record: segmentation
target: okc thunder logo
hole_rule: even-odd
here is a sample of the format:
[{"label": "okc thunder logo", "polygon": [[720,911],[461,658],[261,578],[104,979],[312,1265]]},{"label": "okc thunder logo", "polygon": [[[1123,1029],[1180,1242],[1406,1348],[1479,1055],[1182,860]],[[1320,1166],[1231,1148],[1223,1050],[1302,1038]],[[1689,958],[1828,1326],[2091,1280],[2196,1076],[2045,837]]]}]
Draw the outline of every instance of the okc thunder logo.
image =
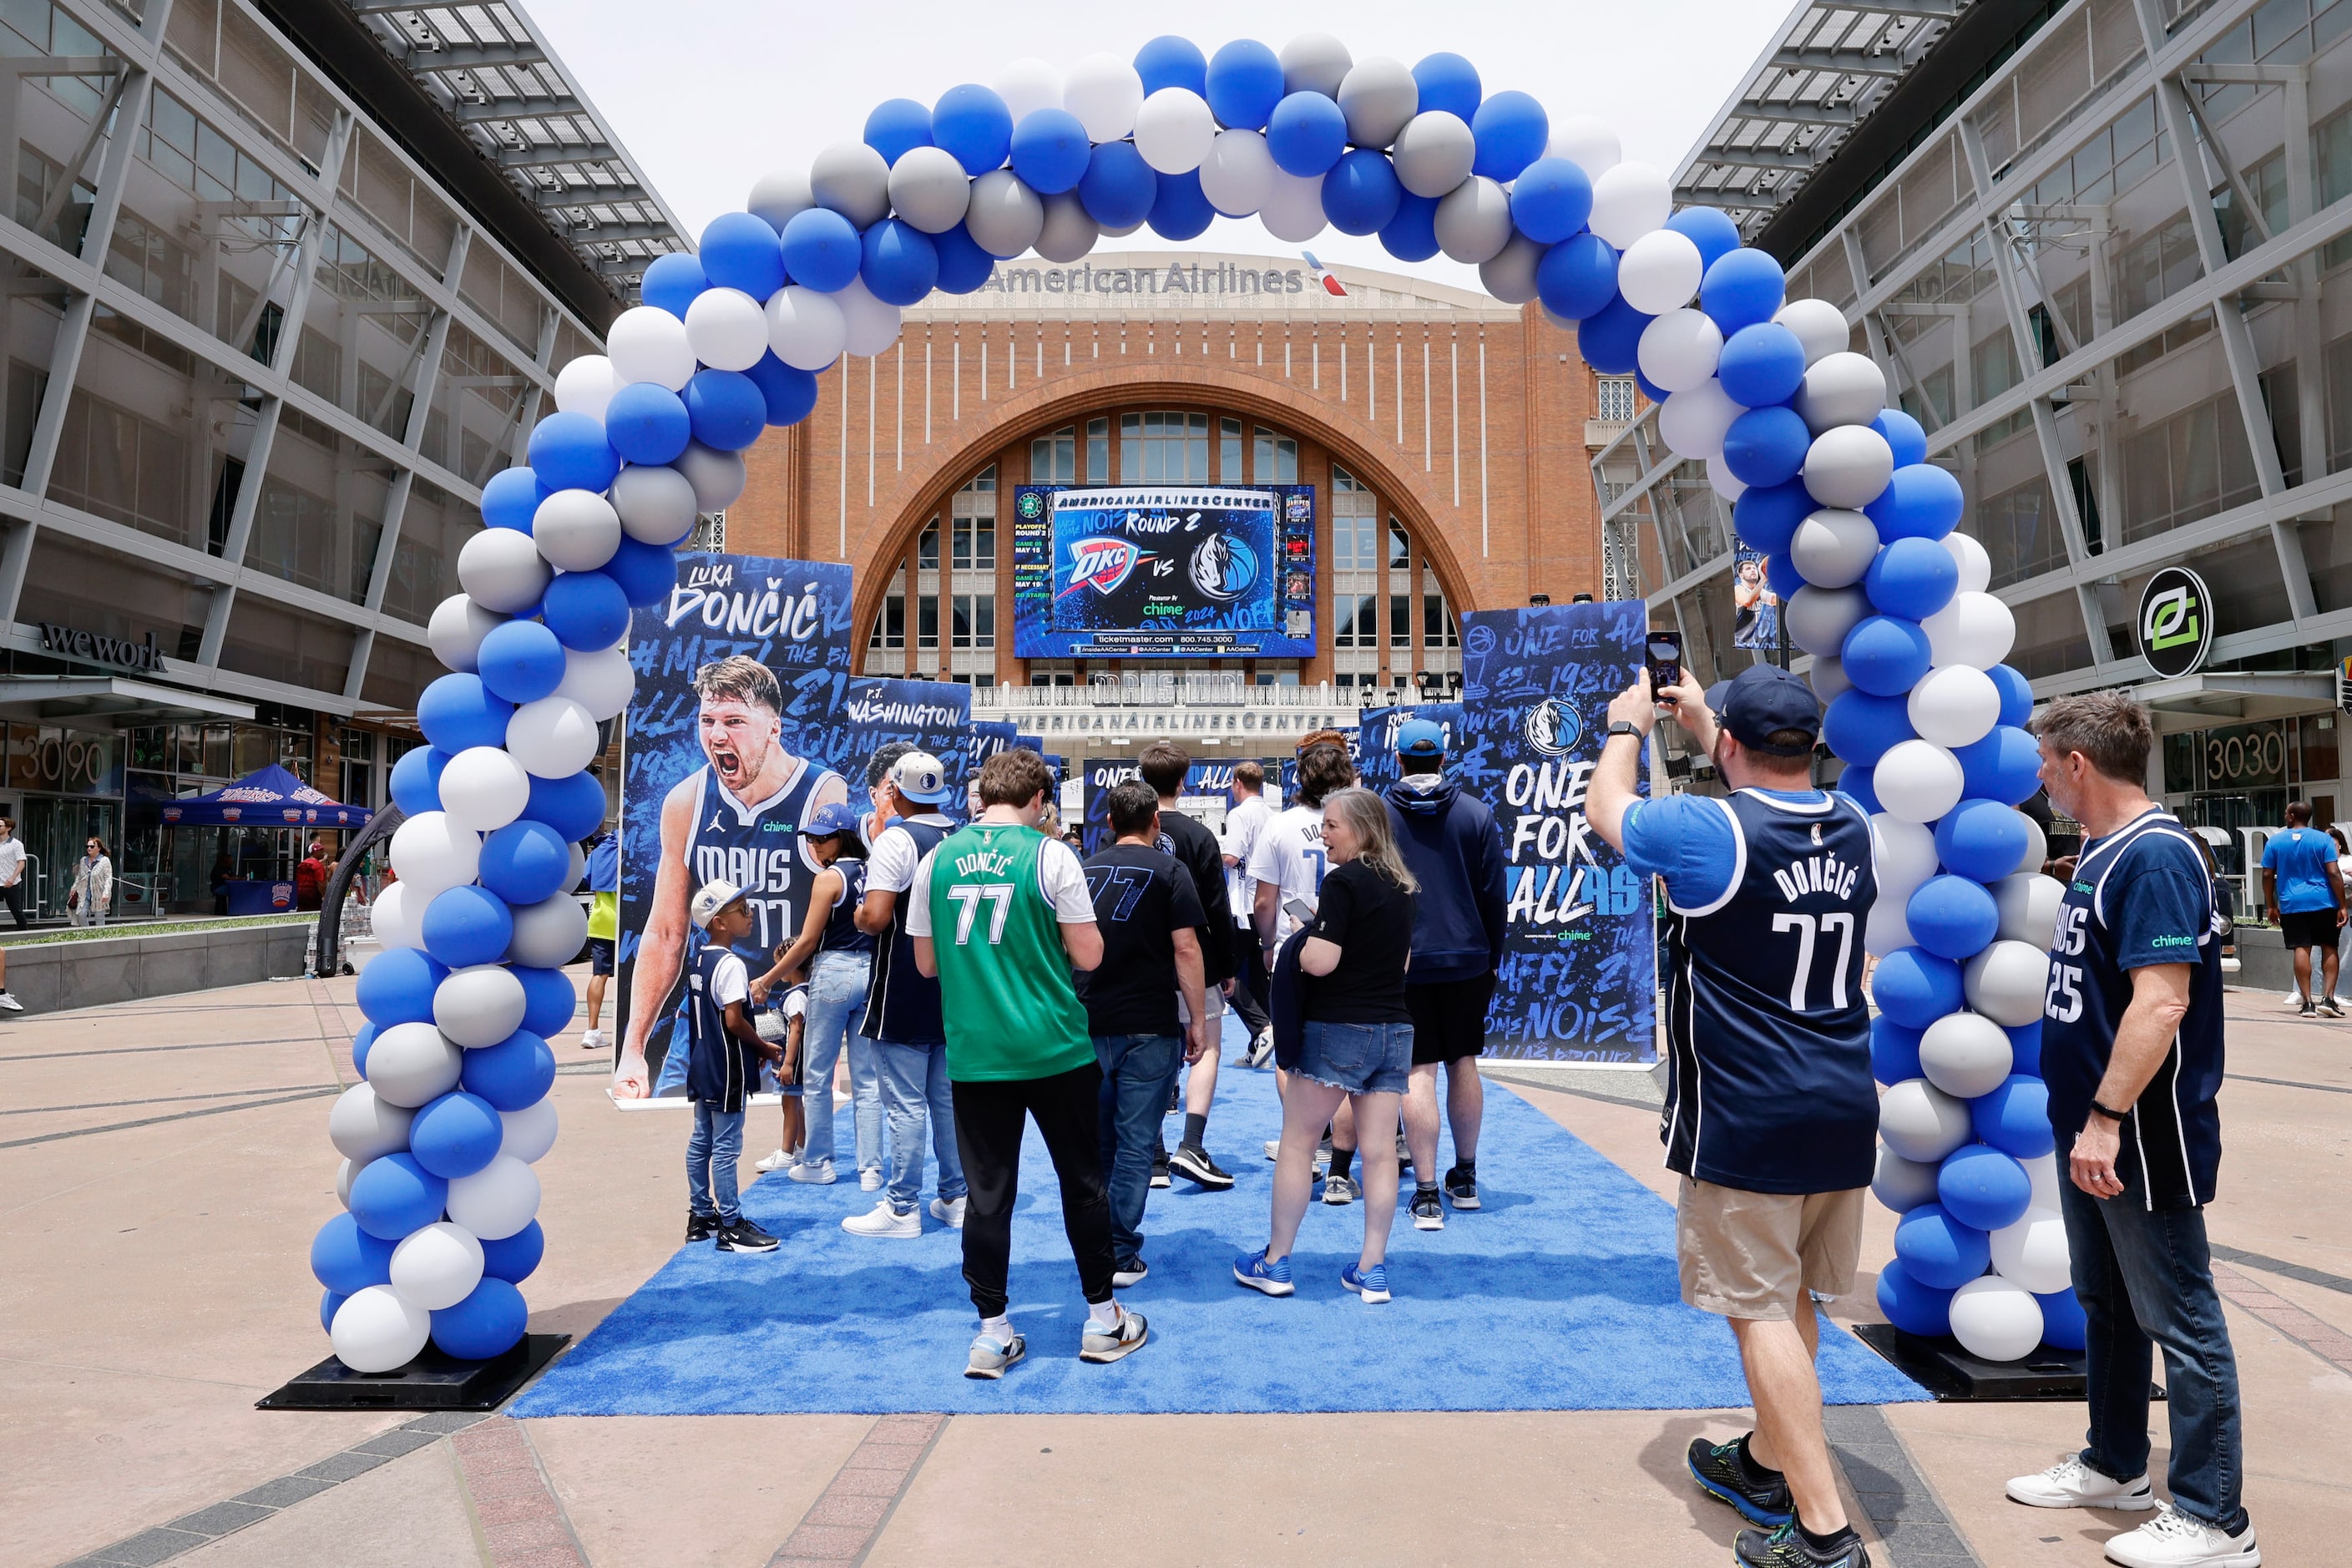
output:
[{"label": "okc thunder logo", "polygon": [[1258,581],[1259,572],[1255,553],[1245,542],[1230,533],[1220,533],[1200,542],[1191,554],[1190,575],[1194,587],[1207,598],[1223,603],[1239,599]]},{"label": "okc thunder logo", "polygon": [[1556,699],[1538,700],[1529,707],[1521,721],[1523,737],[1530,747],[1546,757],[1559,757],[1574,748],[1580,737],[1582,724],[1574,710]]},{"label": "okc thunder logo", "polygon": [[1089,585],[1101,594],[1109,595],[1126,580],[1144,553],[1132,542],[1113,537],[1097,536],[1076,541],[1071,545],[1070,586],[1064,590],[1064,596]]}]

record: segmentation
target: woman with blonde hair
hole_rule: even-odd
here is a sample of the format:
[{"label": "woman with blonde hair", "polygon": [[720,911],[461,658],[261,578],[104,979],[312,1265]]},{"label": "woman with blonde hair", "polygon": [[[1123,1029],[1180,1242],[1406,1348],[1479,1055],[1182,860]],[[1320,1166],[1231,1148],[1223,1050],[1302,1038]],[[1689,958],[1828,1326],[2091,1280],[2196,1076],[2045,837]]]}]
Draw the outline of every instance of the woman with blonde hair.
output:
[{"label": "woman with blonde hair", "polygon": [[1330,868],[1322,880],[1318,906],[1299,936],[1301,1037],[1285,1061],[1284,1127],[1276,1156],[1269,1244],[1235,1261],[1236,1281],[1274,1297],[1294,1293],[1289,1258],[1312,1188],[1317,1142],[1344,1100],[1351,1102],[1363,1164],[1364,1242],[1359,1259],[1343,1268],[1339,1283],[1370,1304],[1391,1300],[1384,1252],[1400,1196],[1396,1136],[1401,1101],[1411,1073],[1413,1032],[1404,990],[1418,885],[1396,847],[1386,805],[1370,789],[1349,787],[1333,792],[1322,803],[1322,846]]}]

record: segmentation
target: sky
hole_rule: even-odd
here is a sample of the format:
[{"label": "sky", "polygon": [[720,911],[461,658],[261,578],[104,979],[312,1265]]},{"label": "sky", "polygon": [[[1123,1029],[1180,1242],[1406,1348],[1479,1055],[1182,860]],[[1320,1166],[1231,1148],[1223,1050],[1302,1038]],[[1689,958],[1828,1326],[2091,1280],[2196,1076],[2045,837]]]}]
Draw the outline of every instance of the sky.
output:
[{"label": "sky", "polygon": [[[755,179],[773,168],[806,164],[831,142],[858,139],[870,109],[893,96],[929,101],[961,81],[987,81],[1013,59],[1034,56],[1063,67],[1098,50],[1129,56],[1151,37],[1176,30],[1211,53],[1232,37],[1255,37],[1277,49],[1298,32],[1330,31],[1359,58],[1385,54],[1408,63],[1442,49],[1462,54],[1478,68],[1487,92],[1514,88],[1537,96],[1553,117],[1594,113],[1618,129],[1627,156],[1673,170],[1769,41],[1790,8],[1778,0],[1570,0],[1566,4],[1366,0],[1343,7],[1199,0],[1170,7],[1026,0],[984,5],[929,0],[522,0],[583,91],[689,231],[741,205]],[[1438,258],[1414,265],[1389,258],[1375,237],[1353,237],[1328,229],[1308,246],[1326,263],[1360,265],[1476,289],[1475,269]],[[1176,247],[1146,230],[1106,247],[1199,249],[1286,256],[1296,252],[1252,220],[1219,219],[1199,238]]]}]

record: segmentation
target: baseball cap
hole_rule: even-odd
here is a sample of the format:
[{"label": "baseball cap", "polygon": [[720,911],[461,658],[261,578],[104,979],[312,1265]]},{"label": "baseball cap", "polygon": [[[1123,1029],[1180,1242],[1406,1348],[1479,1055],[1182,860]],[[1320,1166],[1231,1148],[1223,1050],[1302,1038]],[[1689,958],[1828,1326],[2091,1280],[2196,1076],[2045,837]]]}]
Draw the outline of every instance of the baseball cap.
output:
[{"label": "baseball cap", "polygon": [[900,756],[891,766],[889,775],[893,787],[908,799],[920,804],[934,805],[946,801],[951,793],[944,764],[935,756],[920,751],[911,751]]},{"label": "baseball cap", "polygon": [[[1790,757],[1808,755],[1821,730],[1822,713],[1819,700],[1802,679],[1774,665],[1753,664],[1730,679],[1717,683],[1707,689],[1705,701],[1725,729],[1748,749],[1769,755]],[[1810,738],[1803,748],[1774,746],[1769,739],[1775,731],[1799,730]]]},{"label": "baseball cap", "polygon": [[1401,756],[1423,757],[1442,757],[1445,751],[1444,727],[1433,721],[1416,719],[1402,723],[1396,734],[1395,752]]},{"label": "baseball cap", "polygon": [[800,836],[808,838],[824,838],[845,833],[856,834],[859,828],[858,813],[845,802],[833,802],[820,807],[811,818],[801,826]]},{"label": "baseball cap", "polygon": [[723,879],[716,879],[703,885],[693,897],[690,906],[690,918],[698,930],[707,930],[711,921],[722,910],[744,898],[744,891],[738,885]]}]

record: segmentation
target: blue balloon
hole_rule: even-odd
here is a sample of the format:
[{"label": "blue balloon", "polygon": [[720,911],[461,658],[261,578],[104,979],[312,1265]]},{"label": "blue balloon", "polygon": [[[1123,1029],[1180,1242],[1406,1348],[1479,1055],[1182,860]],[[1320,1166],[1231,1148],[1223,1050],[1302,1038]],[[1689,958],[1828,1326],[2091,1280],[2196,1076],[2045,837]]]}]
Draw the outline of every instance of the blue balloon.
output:
[{"label": "blue balloon", "polygon": [[528,467],[510,467],[495,475],[484,485],[480,508],[486,525],[530,532],[539,505],[551,493]]},{"label": "blue balloon", "polygon": [[485,1278],[469,1295],[453,1307],[431,1311],[431,1342],[445,1354],[458,1360],[485,1361],[503,1354],[521,1342],[527,1330],[528,1308],[520,1293],[512,1283],[494,1278]]},{"label": "blue balloon", "polygon": [[531,778],[525,817],[551,826],[568,844],[582,841],[604,824],[607,808],[603,786],[593,775],[584,771],[561,779]]},{"label": "blue balloon", "polygon": [[1024,116],[1013,131],[1010,144],[1010,162],[1016,176],[1042,196],[1062,194],[1077,187],[1090,163],[1091,143],[1084,126],[1076,115],[1058,108],[1040,108]]},{"label": "blue balloon", "polygon": [[[1538,262],[1537,271],[1538,296],[1547,310],[1562,320],[1580,321],[1599,314],[1617,300],[1616,285],[1619,253],[1598,237],[1587,231],[1577,233],[1551,246]],[[1435,247],[1433,230],[1432,255]]]},{"label": "blue balloon", "polygon": [[[534,621],[511,619],[492,629],[480,645],[478,678],[494,697],[518,706],[552,694],[564,677],[564,647],[550,627]],[[499,731],[503,744],[503,725]]]},{"label": "blue balloon", "polygon": [[1952,1290],[1984,1274],[1990,1262],[1990,1240],[1986,1233],[1958,1219],[1940,1202],[1923,1205],[1907,1212],[1897,1223],[1895,1237],[1895,1255],[1912,1279],[1920,1284],[1942,1290]]},{"label": "blue balloon", "polygon": [[769,426],[786,426],[801,422],[814,407],[818,388],[814,374],[784,363],[770,351],[746,374],[761,392],[765,405],[765,420]]},{"label": "blue balloon", "polygon": [[1565,157],[1538,157],[1518,174],[1509,192],[1510,213],[1517,231],[1540,243],[1551,245],[1564,241],[1582,231],[1590,216],[1592,197],[1591,179],[1580,166]]},{"label": "blue balloon", "polygon": [[618,584],[601,571],[559,573],[551,583],[541,607],[547,626],[563,648],[593,653],[614,647],[626,629],[630,609]]},{"label": "blue balloon", "polygon": [[510,1237],[482,1240],[485,1277],[519,1284],[530,1276],[542,1260],[546,1236],[536,1218]]},{"label": "blue balloon", "polygon": [[1785,301],[1785,276],[1778,261],[1765,251],[1742,247],[1727,252],[1706,267],[1700,288],[1700,308],[1727,337],[1744,329],[1770,321]]},{"label": "blue balloon", "polygon": [[672,252],[655,258],[646,268],[640,283],[641,301],[665,310],[682,321],[694,300],[709,287],[709,278],[698,258],[688,252]]},{"label": "blue balloon", "polygon": [[1203,193],[1197,170],[1179,174],[1155,174],[1157,195],[1148,220],[1154,232],[1174,241],[1192,238],[1205,231],[1214,220],[1217,212]]},{"label": "blue balloon", "polygon": [[1948,870],[1979,882],[1989,883],[2015,872],[2032,838],[2030,821],[2007,804],[1986,798],[1965,798],[1935,825],[1934,835],[1939,860]]},{"label": "blue balloon", "polygon": [[362,1025],[353,1035],[351,1054],[354,1070],[360,1077],[364,1078],[367,1056],[379,1032],[376,1025],[370,1023]]},{"label": "blue balloon", "polygon": [[1724,437],[1723,463],[1735,477],[1749,487],[1771,487],[1789,483],[1801,474],[1812,437],[1803,418],[1786,406],[1751,406],[1733,420]]},{"label": "blue balloon", "polygon": [[1901,536],[1879,550],[1864,579],[1864,591],[1874,607],[1885,614],[1918,622],[1946,606],[1958,588],[1958,563],[1947,549],[1933,540]]},{"label": "blue balloon", "polygon": [[1871,1057],[1874,1079],[1888,1087],[1923,1074],[1918,1055],[1923,1031],[1898,1025],[1882,1014],[1871,1021]]},{"label": "blue balloon", "polygon": [[362,1168],[352,1183],[350,1212],[359,1228],[382,1240],[394,1242],[442,1217],[447,1196],[447,1182],[425,1171],[411,1153],[398,1152],[376,1159]]},{"label": "blue balloon", "polygon": [[781,241],[781,252],[792,281],[827,294],[840,290],[857,276],[863,258],[861,237],[846,216],[825,208],[813,207],[796,214],[785,224]]},{"label": "blue balloon", "polygon": [[1873,994],[1882,1013],[1902,1025],[1922,1030],[1939,1018],[1960,1008],[1964,999],[1963,979],[1959,965],[1914,946],[1899,949],[1882,959],[1874,975]]},{"label": "blue balloon", "polygon": [[[1900,702],[1932,666],[1931,647],[1926,633],[1914,620],[1875,614],[1860,621],[1848,633],[1840,650],[1841,664],[1849,680],[1858,690],[1874,697]],[[1907,713],[1904,727],[1908,731]]]},{"label": "blue balloon", "polygon": [[939,262],[938,288],[942,291],[961,295],[970,294],[984,285],[992,275],[997,261],[971,237],[964,225],[960,223],[952,228],[932,237]]},{"label": "blue balloon", "polygon": [[[1081,204],[1090,216],[1106,228],[1127,229],[1149,217],[1160,192],[1155,174],[1130,142],[1121,141],[1098,144],[1091,150],[1087,168],[1077,187]],[[961,225],[950,233],[962,234]]]},{"label": "blue balloon", "polygon": [[1941,1338],[1949,1332],[1949,1305],[1954,1290],[1930,1287],[1920,1283],[1898,1258],[1881,1267],[1875,1289],[1876,1302],[1887,1321],[1905,1332],[1927,1338]]},{"label": "blue balloon", "polygon": [[349,1299],[348,1295],[331,1290],[322,1290],[319,1312],[321,1329],[331,1333],[333,1318],[343,1303]]},{"label": "blue balloon", "polygon": [[1784,605],[1801,588],[1807,585],[1801,573],[1797,570],[1791,557],[1784,552],[1767,555],[1765,564],[1767,584]]},{"label": "blue balloon", "polygon": [[1909,536],[1933,541],[1941,540],[1953,530],[1965,510],[1965,497],[1958,480],[1946,468],[1922,462],[1895,468],[1885,490],[1862,509],[1875,525],[1883,542]]},{"label": "blue balloon", "polygon": [[351,1213],[337,1214],[320,1227],[310,1247],[310,1261],[314,1277],[329,1290],[344,1297],[373,1286],[387,1284],[394,1240],[373,1236],[362,1229]]},{"label": "blue balloon", "polygon": [[1735,529],[1741,542],[1750,549],[1768,555],[1786,554],[1797,528],[1819,507],[1800,480],[1775,486],[1752,486],[1734,502]]},{"label": "blue balloon", "polygon": [[1133,63],[1147,96],[1167,88],[1180,88],[1205,96],[1208,60],[1198,46],[1181,37],[1164,35],[1150,40],[1139,49]]},{"label": "blue balloon", "polygon": [[2037,1018],[2024,1026],[2004,1030],[2011,1041],[2012,1052],[2012,1070],[2014,1074],[2039,1078],[2041,1074],[2042,1020]]},{"label": "blue balloon", "polygon": [[1404,193],[1388,157],[1375,149],[1357,148],[1344,153],[1322,182],[1321,197],[1328,219],[1339,232],[1359,236],[1375,234],[1395,217]]},{"label": "blue balloon", "polygon": [[1633,375],[1638,388],[1647,401],[1653,404],[1663,404],[1668,395],[1664,389],[1657,386],[1641,371],[1637,363]]},{"label": "blue balloon", "polygon": [[398,949],[381,952],[361,971],[356,989],[357,1002],[366,1018],[383,1028],[408,1022],[429,1022],[433,1018],[433,993],[449,971],[418,949]]},{"label": "blue balloon", "polygon": [[764,219],[746,211],[723,213],[706,226],[701,237],[698,258],[711,286],[735,289],[761,302],[785,284],[785,267],[776,230]]},{"label": "blue balloon", "polygon": [[879,153],[887,164],[895,164],[908,150],[932,145],[932,110],[918,100],[896,97],[877,106],[866,117],[862,140]]},{"label": "blue balloon", "polygon": [[1803,345],[1789,329],[1769,321],[1745,326],[1728,335],[1718,358],[1717,376],[1731,399],[1754,412],[1789,401],[1801,385],[1806,365]]},{"label": "blue balloon", "polygon": [[2043,1322],[2042,1343],[2057,1349],[2081,1351],[2086,1347],[2087,1334],[2086,1316],[2073,1289],[2069,1288],[2057,1292],[2035,1295],[2042,1308]]},{"label": "blue balloon", "polygon": [[1438,254],[1439,247],[1433,227],[1437,199],[1406,193],[1401,197],[1397,215],[1378,232],[1383,247],[1395,258],[1409,261],[1425,260]]},{"label": "blue balloon", "polygon": [[1998,722],[2002,725],[2022,727],[2031,716],[2033,703],[2032,694],[2027,678],[2015,668],[2000,663],[1986,672],[2000,692],[2000,701]]},{"label": "blue balloon", "polygon": [[417,721],[428,741],[451,755],[475,745],[502,746],[513,705],[492,693],[478,675],[455,672],[439,677],[427,686],[417,700]]},{"label": "blue balloon", "polygon": [[991,89],[974,84],[963,84],[950,89],[935,102],[932,119],[932,142],[956,157],[967,174],[976,176],[1003,166],[1009,154],[1013,127],[1011,113],[1003,100]]},{"label": "blue balloon", "polygon": [[517,908],[540,903],[562,889],[571,864],[570,845],[553,826],[526,817],[498,829],[486,837],[480,852],[480,885]]},{"label": "blue balloon", "polygon": [[720,451],[738,451],[755,443],[767,423],[768,405],[759,384],[741,373],[706,368],[696,371],[682,398],[690,418],[694,440]]},{"label": "blue balloon", "polygon": [[1724,256],[1739,247],[1740,237],[1736,224],[1722,210],[1710,206],[1700,205],[1683,208],[1670,216],[1665,226],[1690,238],[1700,252],[1703,272]]},{"label": "blue balloon", "polygon": [[1874,767],[1893,746],[1916,736],[1907,716],[1907,704],[1903,697],[1875,695],[1858,687],[1834,697],[1823,711],[1822,739],[1844,762]]},{"label": "blue balloon", "polygon": [[2022,729],[2001,722],[1982,739],[1953,750],[1963,767],[1965,795],[2013,806],[2029,799],[2039,790],[2040,752],[2034,738]]},{"label": "blue balloon", "polygon": [[1470,61],[1457,53],[1441,52],[1425,57],[1412,68],[1419,90],[1417,112],[1445,111],[1455,115],[1467,124],[1473,121],[1481,104],[1482,86],[1479,74]]},{"label": "blue balloon", "polygon": [[602,422],[585,413],[559,411],[544,416],[530,434],[527,446],[530,466],[548,489],[582,489],[600,493],[609,488],[619,469],[620,458],[608,441]]},{"label": "blue balloon", "polygon": [[1843,769],[1835,784],[1836,789],[1853,797],[1867,813],[1877,814],[1885,809],[1874,794],[1874,767],[1865,764],[1849,763]]},{"label": "blue balloon", "polygon": [[430,745],[412,748],[394,763],[389,783],[394,801],[404,816],[411,816],[442,809],[438,793],[439,777],[453,753]]},{"label": "blue balloon", "polygon": [[419,931],[427,953],[438,963],[452,968],[496,963],[502,959],[513,938],[513,921],[510,910],[499,898],[479,886],[460,886],[438,893],[426,907]]},{"label": "blue balloon", "polygon": [[1927,459],[1927,439],[1924,428],[1915,417],[1898,408],[1884,408],[1870,424],[1888,443],[1897,468],[1924,463]]},{"label": "blue balloon", "polygon": [[1944,874],[1932,877],[1912,893],[1906,909],[1906,922],[1915,942],[1928,952],[1957,962],[1971,958],[1992,941],[1999,928],[1999,914],[1991,895],[1980,883],[1961,876]]},{"label": "blue balloon", "polygon": [[[554,1077],[555,1060],[542,1036],[525,1027],[496,1046],[464,1052],[460,1082],[464,1090],[500,1111],[522,1110],[543,1098]],[[569,1008],[563,1022],[570,1023]]]},{"label": "blue balloon", "polygon": [[604,417],[607,437],[621,457],[634,465],[656,466],[669,463],[683,454],[692,437],[690,416],[678,394],[658,384],[646,382],[628,384],[615,393]]},{"label": "blue balloon", "polygon": [[1578,342],[1581,356],[1591,368],[1603,374],[1625,374],[1637,369],[1638,345],[1642,333],[1654,318],[1640,312],[1618,294],[1599,310],[1579,319]]},{"label": "blue balloon", "polygon": [[515,965],[509,970],[524,986],[527,1005],[520,1028],[543,1037],[560,1034],[571,1022],[579,1005],[579,998],[571,980],[560,970]]},{"label": "blue balloon", "polygon": [[480,1172],[499,1152],[504,1127],[496,1110],[479,1097],[455,1089],[434,1100],[419,1110],[411,1126],[411,1152],[424,1170],[449,1181]]},{"label": "blue balloon", "polygon": [[1336,101],[1318,92],[1303,90],[1288,94],[1279,101],[1270,117],[1265,136],[1275,163],[1285,172],[1302,178],[1323,174],[1335,165],[1347,146],[1347,120]]},{"label": "blue balloon", "polygon": [[621,585],[631,606],[646,607],[662,601],[677,584],[677,563],[672,548],[650,544],[625,535],[612,558],[601,569]]},{"label": "blue balloon", "polygon": [[1255,40],[1243,39],[1226,43],[1206,64],[1203,95],[1220,125],[1231,128],[1263,130],[1284,92],[1284,76],[1279,58],[1270,47]]},{"label": "blue balloon", "polygon": [[2032,1182],[2020,1162],[2003,1152],[1981,1143],[1971,1143],[1955,1152],[1943,1162],[1937,1177],[1937,1199],[1953,1218],[1978,1231],[1990,1232],[2015,1223],[2031,1205]]},{"label": "blue balloon", "polygon": [[1549,117],[1540,103],[1528,93],[1507,90],[1491,96],[1479,104],[1470,121],[1475,141],[1473,174],[1506,183],[1516,180],[1531,164],[1543,156],[1549,136]]},{"label": "blue balloon", "polygon": [[1978,1139],[2021,1162],[2053,1152],[2055,1142],[2049,1117],[2047,1087],[2040,1078],[2015,1071],[1989,1092],[1969,1102],[1972,1126]]},{"label": "blue balloon", "polygon": [[939,256],[930,236],[895,217],[880,221],[866,231],[862,239],[860,273],[869,291],[887,304],[903,307],[917,303],[930,293],[938,279]]}]

